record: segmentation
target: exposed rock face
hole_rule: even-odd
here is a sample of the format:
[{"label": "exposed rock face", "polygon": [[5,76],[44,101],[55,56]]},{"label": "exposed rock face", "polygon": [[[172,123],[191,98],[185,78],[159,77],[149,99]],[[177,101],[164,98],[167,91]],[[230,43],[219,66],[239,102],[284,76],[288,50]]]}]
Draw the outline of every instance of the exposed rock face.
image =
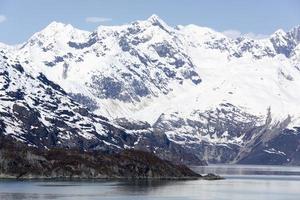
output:
[{"label": "exposed rock face", "polygon": [[293,129],[287,128],[292,119],[289,117],[282,121],[274,121],[271,116],[271,111],[267,110],[267,117],[263,118],[249,114],[230,104],[222,104],[215,110],[210,110],[206,112],[197,111],[185,119],[180,117],[180,113],[175,113],[171,115],[161,115],[159,119],[153,124],[153,131],[157,133],[164,132],[169,140],[178,145],[184,147],[185,151],[190,154],[209,163],[236,163],[259,164],[296,164],[299,160],[298,152],[299,134],[299,128],[295,127]]},{"label": "exposed rock face", "polygon": [[76,150],[57,149],[51,150],[37,149],[29,147],[23,144],[20,144],[15,141],[1,137],[0,140],[0,177],[23,178],[94,178],[133,178],[137,179],[142,178],[176,179],[201,178],[202,176],[192,171],[188,168],[182,165],[174,165],[167,161],[162,160],[150,153],[132,150],[126,150],[118,154],[104,154],[100,152],[84,152]]},{"label": "exposed rock face", "polygon": [[283,131],[275,137],[267,141],[263,142],[257,142],[254,148],[244,157],[239,160],[238,163],[243,164],[253,164],[258,163],[262,164],[281,165],[300,165],[300,134],[299,127],[293,130],[287,129]]},{"label": "exposed rock face", "polygon": [[11,136],[29,145],[44,148],[62,147],[69,148],[115,150],[132,139],[131,135],[126,134],[123,128],[117,128],[105,118],[101,116],[95,115],[85,108],[71,99],[68,95],[61,87],[49,80],[44,75],[40,73],[35,77],[29,73],[23,70],[21,65],[12,61],[12,63],[4,62],[0,62],[0,78],[1,82],[0,89],[0,105],[1,133],[7,136]]}]

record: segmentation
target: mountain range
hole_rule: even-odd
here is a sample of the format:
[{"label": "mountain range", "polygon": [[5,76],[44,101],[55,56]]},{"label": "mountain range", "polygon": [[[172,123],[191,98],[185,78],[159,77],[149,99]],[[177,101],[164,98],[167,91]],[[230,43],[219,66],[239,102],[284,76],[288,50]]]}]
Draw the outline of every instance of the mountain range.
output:
[{"label": "mountain range", "polygon": [[300,110],[298,102],[300,101],[300,25],[287,32],[280,29],[265,39],[254,39],[245,37],[231,38],[212,29],[193,25],[171,27],[154,14],[147,19],[119,26],[100,26],[93,32],[79,30],[68,24],[53,22],[21,44],[13,46],[0,44],[0,134],[10,137],[32,146],[49,149],[54,147],[75,148],[113,152],[125,149],[135,149],[149,151],[164,159],[178,163],[193,164],[218,163],[275,164],[300,165]]}]

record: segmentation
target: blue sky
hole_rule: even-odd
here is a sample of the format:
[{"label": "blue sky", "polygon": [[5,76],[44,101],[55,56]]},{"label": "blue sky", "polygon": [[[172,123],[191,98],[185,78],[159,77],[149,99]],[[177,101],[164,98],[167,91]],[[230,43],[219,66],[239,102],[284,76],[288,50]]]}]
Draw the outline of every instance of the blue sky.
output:
[{"label": "blue sky", "polygon": [[28,0],[0,0],[0,42],[11,44],[21,43],[28,39],[32,34],[40,30],[46,26],[52,21],[59,21],[65,23],[69,23],[78,28],[86,30],[93,30],[98,26],[102,24],[109,25],[117,25],[124,24],[139,19],[147,19],[151,14],[155,13],[167,23],[172,26],[177,25],[196,24],[200,26],[206,26],[219,31],[226,31],[226,33],[231,35],[246,34],[258,37],[271,33],[280,28],[287,30],[297,25],[300,25],[300,0],[206,0],[120,0]]}]

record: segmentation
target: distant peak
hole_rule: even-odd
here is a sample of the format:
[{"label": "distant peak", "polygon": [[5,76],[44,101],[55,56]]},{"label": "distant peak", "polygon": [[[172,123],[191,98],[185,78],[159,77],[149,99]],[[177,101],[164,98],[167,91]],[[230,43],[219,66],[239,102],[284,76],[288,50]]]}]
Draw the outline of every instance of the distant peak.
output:
[{"label": "distant peak", "polygon": [[54,35],[58,33],[67,35],[68,34],[89,34],[89,32],[87,31],[85,31],[75,28],[70,24],[65,24],[60,22],[54,21],[52,22],[37,34],[50,35]]},{"label": "distant peak", "polygon": [[279,30],[275,31],[273,35],[284,35],[287,33],[282,29],[277,29]]},{"label": "distant peak", "polygon": [[50,26],[64,26],[67,25],[61,22],[56,21],[52,21],[49,25]]},{"label": "distant peak", "polygon": [[159,22],[163,22],[159,17],[158,15],[154,14],[150,16],[147,20],[148,21],[154,23]]},{"label": "distant peak", "polygon": [[167,25],[160,17],[155,14],[152,15],[145,21],[151,23],[152,25],[167,26]]},{"label": "distant peak", "polygon": [[300,25],[296,25],[298,26],[293,27],[291,30],[300,30]]},{"label": "distant peak", "polygon": [[300,42],[300,25],[294,27],[287,33],[290,35],[294,38],[296,42]]},{"label": "distant peak", "polygon": [[61,22],[54,21],[50,23],[45,29],[50,29],[54,30],[52,29],[56,30],[59,29],[63,29],[67,27],[69,27],[73,28],[72,25],[68,24],[65,24]]},{"label": "distant peak", "polygon": [[70,24],[65,24],[60,22],[54,21],[50,23],[50,24],[40,31],[36,33],[31,37],[30,36],[29,42],[31,45],[37,41],[44,43],[50,43],[59,39],[60,40],[64,40],[64,42],[68,40],[84,40],[90,33],[87,31],[83,31],[75,28]]},{"label": "distant peak", "polygon": [[151,15],[145,22],[147,22],[155,26],[158,26],[168,32],[169,32],[169,28],[170,28],[160,17],[155,14]]}]

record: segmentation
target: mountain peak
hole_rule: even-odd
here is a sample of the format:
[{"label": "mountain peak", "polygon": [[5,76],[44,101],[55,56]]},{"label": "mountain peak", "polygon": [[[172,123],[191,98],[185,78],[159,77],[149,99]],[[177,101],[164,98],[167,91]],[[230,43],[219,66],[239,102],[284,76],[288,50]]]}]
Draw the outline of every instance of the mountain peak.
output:
[{"label": "mountain peak", "polygon": [[64,33],[66,34],[69,33],[74,30],[73,26],[69,24],[65,24],[60,22],[54,21],[52,22],[39,32],[35,33],[32,38],[35,39],[37,37],[52,37],[57,34]]},{"label": "mountain peak", "polygon": [[45,42],[49,44],[58,39],[65,42],[71,40],[83,40],[89,35],[89,31],[83,31],[75,28],[70,24],[65,24],[60,22],[54,21],[47,26],[39,32],[35,33],[29,40],[31,44],[37,42],[35,41],[39,41],[43,43]]},{"label": "mountain peak", "polygon": [[170,27],[158,16],[155,14],[151,15],[147,20],[144,21],[148,23],[149,23],[154,26],[157,26],[164,30],[168,32],[170,31]]},{"label": "mountain peak", "polygon": [[53,27],[62,26],[66,26],[66,24],[61,22],[56,21],[52,21],[48,26]]},{"label": "mountain peak", "polygon": [[300,41],[300,25],[299,25],[297,26],[296,26],[289,31],[288,34],[292,36],[298,44]]},{"label": "mountain peak", "polygon": [[52,22],[42,30],[56,31],[54,32],[59,31],[61,31],[67,28],[69,29],[73,29],[74,27],[70,24],[65,24],[61,22],[54,21]]},{"label": "mountain peak", "polygon": [[167,26],[167,25],[158,15],[154,14],[152,15],[145,21],[151,23],[152,25]]},{"label": "mountain peak", "polygon": [[159,16],[155,14],[153,14],[146,20],[152,23],[156,23],[159,22],[159,23],[163,22],[163,20],[159,18]]},{"label": "mountain peak", "polygon": [[273,35],[282,36],[286,34],[286,33],[283,29],[279,29],[273,33]]}]

